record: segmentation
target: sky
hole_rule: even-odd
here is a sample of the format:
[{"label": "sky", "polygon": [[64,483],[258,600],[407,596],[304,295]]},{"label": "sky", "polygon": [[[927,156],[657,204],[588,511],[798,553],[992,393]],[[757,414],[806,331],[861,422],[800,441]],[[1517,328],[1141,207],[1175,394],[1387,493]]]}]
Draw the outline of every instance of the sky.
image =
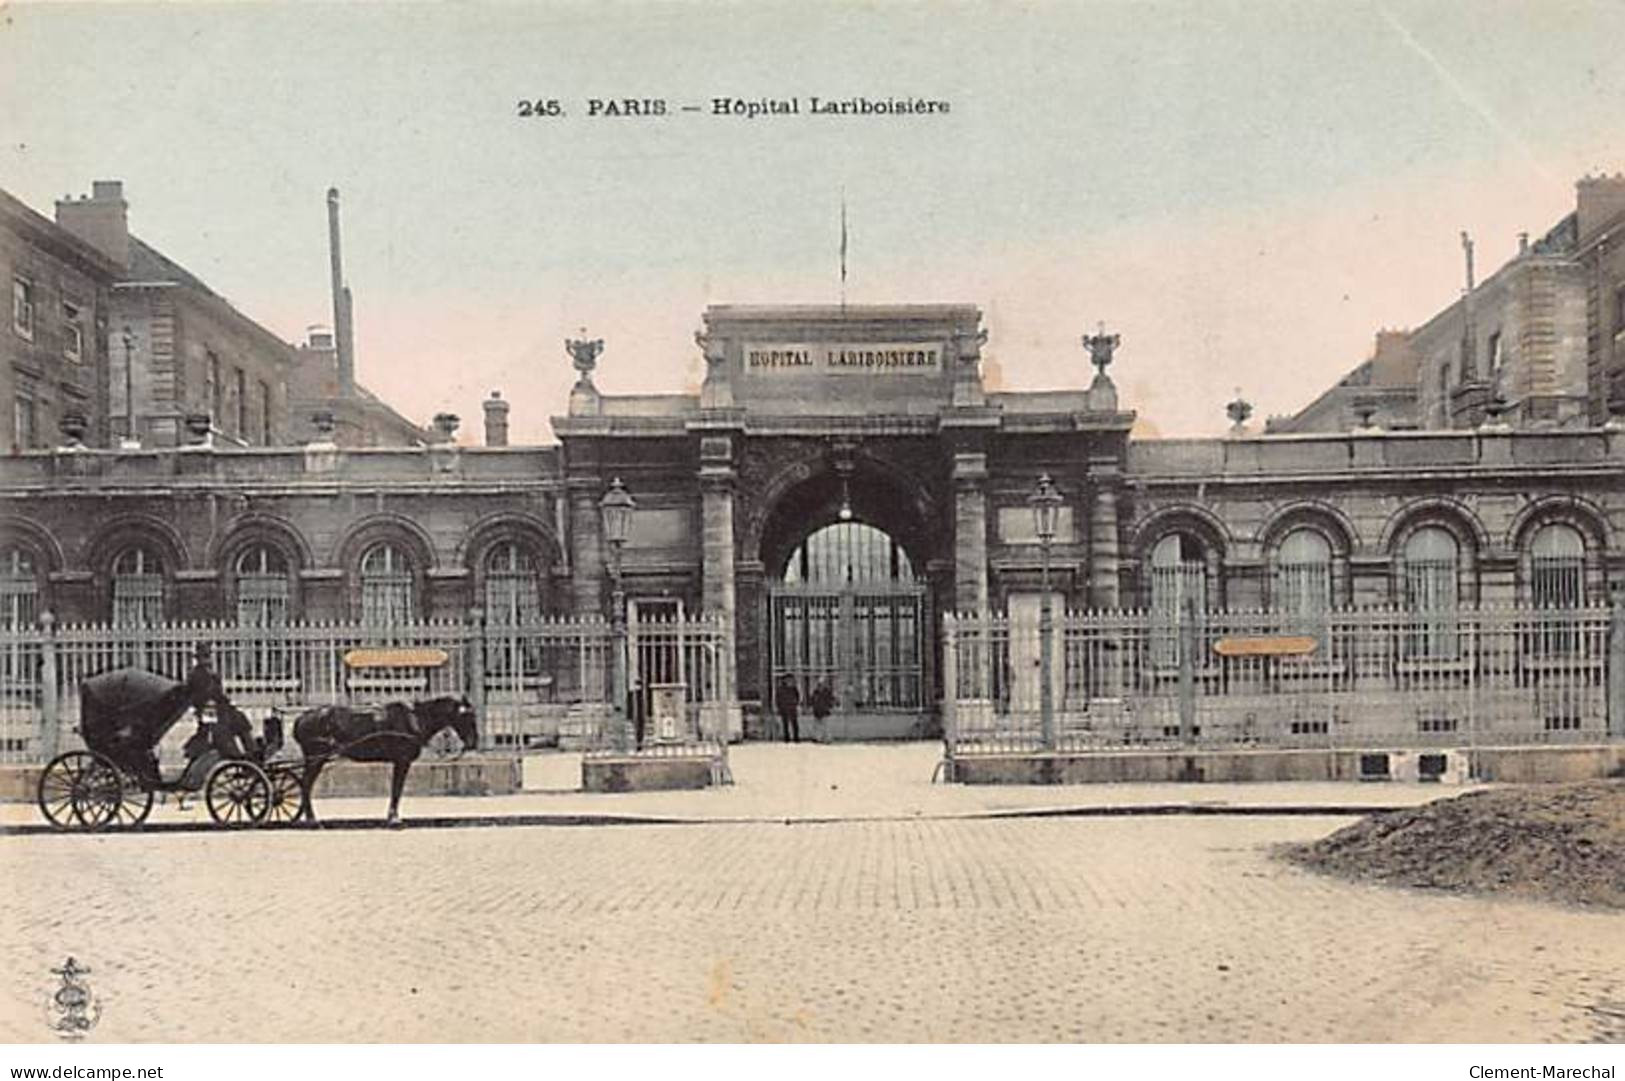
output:
[{"label": "sky", "polygon": [[[707,303],[831,303],[840,299],[840,205],[847,203],[847,303],[964,302],[981,306],[989,332],[984,373],[994,389],[1079,388],[1093,375],[1077,339],[1102,323],[1123,337],[1111,375],[1148,434],[1215,435],[1229,426],[1223,407],[1240,390],[1261,417],[1295,411],[1369,355],[1377,329],[1418,325],[1460,294],[1463,228],[1474,234],[1482,274],[1572,210],[1576,178],[1625,169],[1625,5],[1616,0],[1503,2],[796,3],[647,2],[613,4],[0,5],[0,186],[49,216],[54,201],[99,179],[123,179],[133,230],[286,340],[301,341],[309,324],[330,324],[325,190],[342,190],[345,272],[355,297],[358,378],[412,419],[459,413],[465,442],[479,439],[480,400],[496,388],[511,402],[514,441],[549,442],[575,376],[562,343],[582,330],[607,341],[595,381],[606,394],[694,391],[703,367],[692,337]],[[850,118],[806,115],[809,96],[946,100],[946,115]],[[709,114],[712,98],[801,98],[802,115],[750,120]],[[589,98],[665,99],[665,117],[587,117]],[[519,117],[519,100],[558,99],[565,116]]]}]

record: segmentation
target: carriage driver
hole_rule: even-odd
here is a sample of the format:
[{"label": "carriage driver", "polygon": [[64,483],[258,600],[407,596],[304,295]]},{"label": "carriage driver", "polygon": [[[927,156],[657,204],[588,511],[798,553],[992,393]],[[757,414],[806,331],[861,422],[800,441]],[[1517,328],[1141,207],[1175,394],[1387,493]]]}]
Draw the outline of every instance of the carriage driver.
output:
[{"label": "carriage driver", "polygon": [[[252,733],[245,721],[232,708],[217,708],[214,724],[208,726],[204,712],[206,706],[231,707],[222,683],[212,664],[212,649],[208,643],[199,643],[195,648],[193,665],[186,679],[187,700],[199,722],[199,730],[195,740],[201,737],[224,757],[246,757],[249,751]],[[188,751],[191,755],[192,740],[188,742]]]}]

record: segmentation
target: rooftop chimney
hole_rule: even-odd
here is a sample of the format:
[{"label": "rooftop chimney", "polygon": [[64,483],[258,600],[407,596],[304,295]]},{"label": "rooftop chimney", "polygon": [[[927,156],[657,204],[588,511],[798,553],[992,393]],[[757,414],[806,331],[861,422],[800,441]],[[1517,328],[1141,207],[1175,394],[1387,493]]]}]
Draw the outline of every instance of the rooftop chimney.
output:
[{"label": "rooftop chimney", "polygon": [[1625,215],[1625,172],[1609,176],[1586,177],[1577,182],[1577,220],[1578,234],[1582,243],[1616,219]]},{"label": "rooftop chimney", "polygon": [[121,181],[93,181],[91,196],[59,200],[56,205],[57,224],[100,251],[119,266],[127,267],[131,258],[127,217],[127,204],[123,197]]},{"label": "rooftop chimney", "polygon": [[353,397],[355,392],[353,332],[351,317],[351,298],[343,277],[339,211],[339,193],[337,187],[330,187],[327,194],[330,242],[331,285],[334,310],[334,322],[340,397]]},{"label": "rooftop chimney", "polygon": [[509,403],[502,399],[500,391],[493,390],[489,398],[482,403],[484,411],[485,445],[489,447],[505,447],[509,445],[508,426]]}]

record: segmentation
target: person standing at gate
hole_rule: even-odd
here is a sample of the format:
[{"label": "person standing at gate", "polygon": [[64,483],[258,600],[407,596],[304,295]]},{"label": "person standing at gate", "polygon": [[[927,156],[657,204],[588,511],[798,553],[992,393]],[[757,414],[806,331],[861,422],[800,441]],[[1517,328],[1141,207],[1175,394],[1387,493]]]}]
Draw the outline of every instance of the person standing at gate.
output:
[{"label": "person standing at gate", "polygon": [[834,697],[827,679],[821,678],[809,697],[809,703],[815,723],[814,739],[827,735],[826,721],[834,706]]},{"label": "person standing at gate", "polygon": [[783,727],[783,740],[793,742],[799,742],[798,711],[800,703],[800,693],[794,678],[787,674],[781,677],[775,693],[775,702]]}]

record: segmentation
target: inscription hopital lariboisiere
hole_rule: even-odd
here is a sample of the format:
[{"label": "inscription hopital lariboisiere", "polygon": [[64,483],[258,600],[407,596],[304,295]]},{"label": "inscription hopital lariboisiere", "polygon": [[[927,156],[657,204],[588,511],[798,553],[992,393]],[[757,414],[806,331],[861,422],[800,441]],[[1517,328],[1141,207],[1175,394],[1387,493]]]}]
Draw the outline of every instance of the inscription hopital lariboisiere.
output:
[{"label": "inscription hopital lariboisiere", "polygon": [[746,346],[744,350],[744,368],[751,373],[803,372],[810,373],[819,371],[842,372],[866,371],[933,372],[940,369],[940,349],[933,345],[894,345],[847,344],[835,346],[774,345],[770,346]]}]

